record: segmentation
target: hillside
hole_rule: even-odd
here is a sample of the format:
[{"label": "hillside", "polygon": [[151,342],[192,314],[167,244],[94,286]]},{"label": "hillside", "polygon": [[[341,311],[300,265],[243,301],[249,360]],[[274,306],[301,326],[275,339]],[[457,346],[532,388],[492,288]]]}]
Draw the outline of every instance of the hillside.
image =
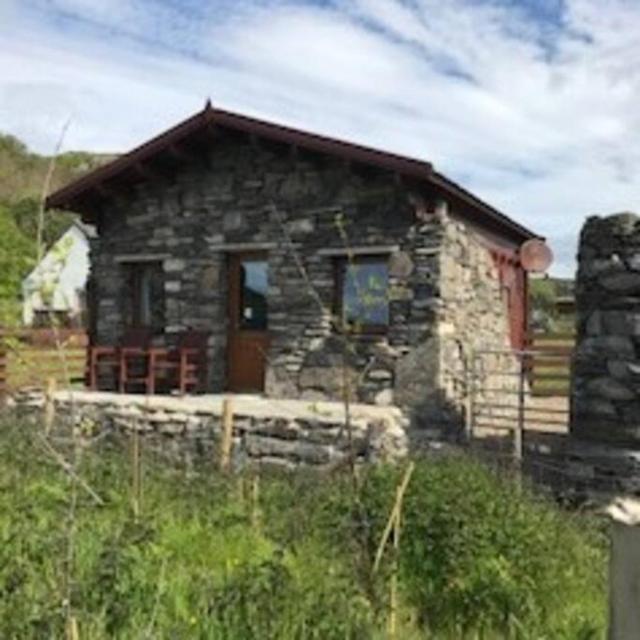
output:
[{"label": "hillside", "polygon": [[[13,136],[0,133],[0,202],[13,203],[26,199],[38,199],[41,194],[42,188],[50,158],[31,152],[20,140]],[[51,187],[54,190],[115,157],[111,155],[82,152],[67,152],[60,155],[56,160],[56,165]]]},{"label": "hillside", "polygon": [[[18,306],[21,281],[33,266],[37,253],[37,225],[39,202],[50,158],[31,152],[23,142],[13,136],[0,133],[0,326],[15,319]],[[51,186],[52,190],[75,179],[111,159],[111,156],[81,152],[66,152],[57,158]],[[43,240],[48,247],[64,232],[73,219],[73,214],[66,212],[47,212],[43,232]]]}]

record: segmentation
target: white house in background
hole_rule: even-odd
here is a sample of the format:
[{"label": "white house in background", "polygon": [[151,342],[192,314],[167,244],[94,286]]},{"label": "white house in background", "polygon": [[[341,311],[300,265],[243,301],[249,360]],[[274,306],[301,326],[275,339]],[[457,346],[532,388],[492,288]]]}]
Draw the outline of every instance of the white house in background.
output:
[{"label": "white house in background", "polygon": [[23,323],[27,326],[40,326],[49,324],[52,313],[63,325],[81,325],[85,303],[85,288],[89,272],[89,240],[95,232],[92,227],[75,221],[45,255],[41,261],[23,281],[22,285],[23,307]]}]

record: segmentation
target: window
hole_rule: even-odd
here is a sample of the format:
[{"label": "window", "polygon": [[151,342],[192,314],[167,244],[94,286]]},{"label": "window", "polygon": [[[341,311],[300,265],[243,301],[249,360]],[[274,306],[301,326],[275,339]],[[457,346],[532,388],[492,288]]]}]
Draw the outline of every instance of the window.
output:
[{"label": "window", "polygon": [[154,333],[160,333],[164,331],[165,321],[164,270],[161,262],[141,263],[127,265],[129,290],[128,301],[128,326],[139,328],[146,327],[153,329]]},{"label": "window", "polygon": [[389,323],[388,280],[388,262],[386,258],[376,257],[359,257],[349,261],[345,259],[339,261],[337,265],[337,290],[338,296],[336,314],[350,329],[360,332],[368,333],[385,331]]},{"label": "window", "polygon": [[244,259],[240,262],[239,313],[239,328],[247,330],[267,330],[267,305],[268,271],[266,259]]}]

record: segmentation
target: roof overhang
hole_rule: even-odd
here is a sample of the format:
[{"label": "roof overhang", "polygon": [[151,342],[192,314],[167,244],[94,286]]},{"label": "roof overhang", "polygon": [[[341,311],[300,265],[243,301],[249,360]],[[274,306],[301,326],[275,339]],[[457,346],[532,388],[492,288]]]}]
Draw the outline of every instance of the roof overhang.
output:
[{"label": "roof overhang", "polygon": [[92,205],[117,189],[117,183],[134,170],[144,176],[144,166],[159,155],[178,148],[183,141],[215,136],[215,128],[236,130],[254,136],[320,153],[339,157],[351,162],[388,170],[405,177],[429,184],[441,191],[454,197],[478,214],[478,224],[486,224],[516,239],[524,240],[538,236],[489,205],[441,174],[435,172],[432,163],[320,135],[214,108],[207,102],[205,108],[177,125],[129,152],[102,166],[51,194],[46,201],[46,208],[65,209],[82,213],[86,220],[92,220],[90,212]]}]

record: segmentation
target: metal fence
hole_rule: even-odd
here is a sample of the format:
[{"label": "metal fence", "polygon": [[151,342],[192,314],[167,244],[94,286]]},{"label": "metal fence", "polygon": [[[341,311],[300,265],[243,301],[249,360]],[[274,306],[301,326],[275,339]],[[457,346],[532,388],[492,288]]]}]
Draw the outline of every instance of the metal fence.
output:
[{"label": "metal fence", "polygon": [[537,435],[567,433],[569,424],[570,380],[570,368],[572,353],[571,347],[552,348],[546,345],[544,348],[524,350],[496,349],[477,350],[473,356],[470,377],[471,392],[468,427],[470,439],[473,443],[501,450],[519,460],[523,457],[524,441],[528,433]]}]

